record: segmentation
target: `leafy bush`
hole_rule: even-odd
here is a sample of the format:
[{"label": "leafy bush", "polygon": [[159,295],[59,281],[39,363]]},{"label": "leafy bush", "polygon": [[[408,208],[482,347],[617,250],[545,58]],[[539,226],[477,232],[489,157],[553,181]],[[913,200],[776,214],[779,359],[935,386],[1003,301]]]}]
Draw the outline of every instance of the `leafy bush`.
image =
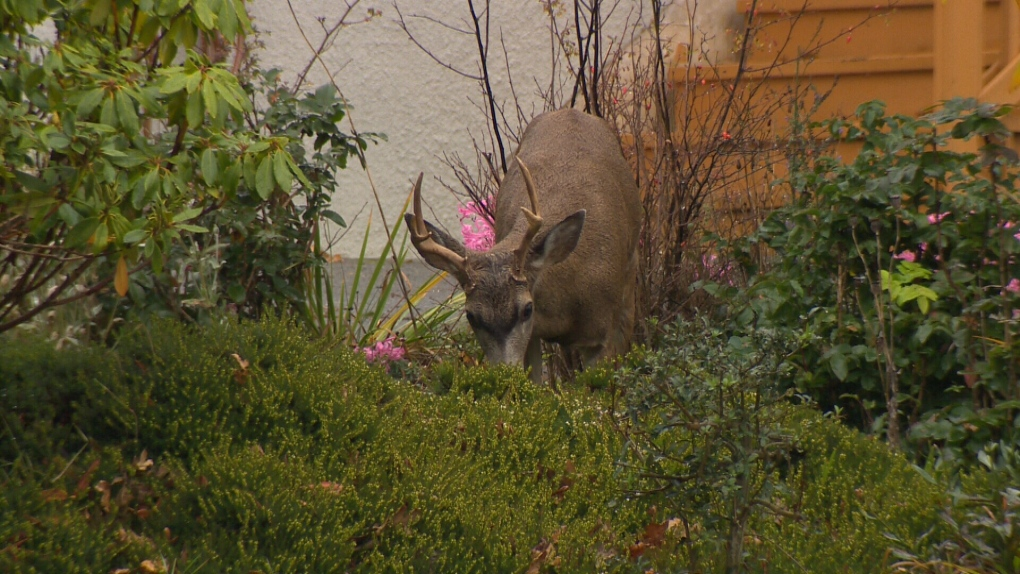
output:
[{"label": "leafy bush", "polygon": [[[751,255],[764,246],[778,255],[772,268],[756,278],[744,294],[725,286],[713,286],[713,292],[731,300],[739,322],[806,334],[814,341],[796,352],[794,385],[827,409],[838,408],[859,426],[886,433],[892,445],[908,447],[921,456],[937,447],[944,462],[973,461],[987,443],[1015,441],[1020,423],[1020,353],[1016,333],[1020,299],[1020,204],[1016,200],[1018,169],[1017,157],[997,143],[1009,133],[999,119],[1006,110],[968,100],[955,100],[925,117],[886,116],[881,102],[863,103],[853,121],[833,120],[822,125],[832,139],[862,142],[861,154],[848,163],[826,156],[789,175],[794,201],[773,213],[741,249],[744,263],[753,271]],[[980,153],[953,151],[948,142],[974,142]]]},{"label": "leafy bush", "polygon": [[891,545],[887,535],[918,536],[930,529],[944,494],[940,485],[926,482],[907,460],[884,445],[819,414],[807,406],[793,406],[791,393],[783,391],[782,377],[798,341],[786,341],[774,331],[763,330],[735,336],[699,321],[667,326],[659,349],[641,352],[619,381],[627,390],[625,438],[633,454],[625,460],[633,472],[625,486],[660,509],[659,522],[674,534],[674,545],[664,559],[661,550],[649,551],[649,563],[656,566],[681,565],[689,571],[752,571],[873,572],[884,561]]},{"label": "leafy bush", "polygon": [[[32,320],[45,310],[106,291],[112,283],[120,297],[130,293],[128,309],[145,316],[173,314],[203,320],[212,308],[234,305],[245,315],[255,316],[264,308],[302,308],[304,274],[322,263],[322,254],[308,249],[324,217],[342,226],[343,220],[328,208],[336,170],[344,168],[351,153],[360,154],[373,136],[353,137],[336,128],[347,109],[331,86],[299,98],[277,85],[275,74],[245,69],[245,37],[253,31],[241,0],[194,0],[187,2],[112,3],[107,0],[72,3],[42,0],[0,4],[0,222],[5,255],[0,264],[0,332]],[[109,298],[107,313],[124,312],[117,299]],[[304,137],[314,138],[312,153],[304,152]],[[51,41],[41,32],[51,23],[55,36]],[[233,62],[222,61],[232,44]],[[264,113],[255,107],[261,101],[269,102]]]}]

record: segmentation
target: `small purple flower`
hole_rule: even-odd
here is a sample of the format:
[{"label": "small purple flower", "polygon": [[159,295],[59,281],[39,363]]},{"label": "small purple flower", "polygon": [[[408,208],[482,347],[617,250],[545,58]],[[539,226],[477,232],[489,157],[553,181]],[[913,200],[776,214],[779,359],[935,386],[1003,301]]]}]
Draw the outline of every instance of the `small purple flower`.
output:
[{"label": "small purple flower", "polygon": [[469,202],[458,208],[458,211],[462,225],[461,229],[466,248],[475,251],[485,251],[491,248],[494,243],[495,235],[493,225],[486,214],[487,200],[483,200],[480,205],[473,202]]},{"label": "small purple flower", "polygon": [[902,260],[910,262],[916,262],[917,257],[915,253],[906,249],[905,251],[893,256],[893,260],[894,259]]},{"label": "small purple flower", "polygon": [[402,347],[395,345],[395,337],[392,336],[382,341],[380,341],[372,345],[361,348],[356,347],[356,351],[364,354],[367,362],[372,363],[380,362],[385,363],[404,359],[406,355],[406,350]]}]

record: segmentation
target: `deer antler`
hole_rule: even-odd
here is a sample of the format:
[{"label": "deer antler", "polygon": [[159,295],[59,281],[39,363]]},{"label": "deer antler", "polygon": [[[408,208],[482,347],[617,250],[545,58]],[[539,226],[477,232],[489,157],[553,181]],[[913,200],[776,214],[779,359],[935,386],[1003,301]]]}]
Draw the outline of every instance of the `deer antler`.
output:
[{"label": "deer antler", "polygon": [[423,173],[420,173],[413,187],[413,224],[410,230],[410,236],[412,243],[419,252],[428,260],[428,256],[432,255],[449,263],[449,269],[462,285],[467,284],[466,259],[450,249],[436,242],[432,237],[425,224],[421,209],[421,188]]},{"label": "deer antler", "polygon": [[525,267],[531,242],[541,228],[543,221],[539,213],[537,197],[533,180],[530,171],[520,157],[515,157],[523,175],[530,200],[532,211],[522,206],[521,209],[528,221],[528,228],[523,237],[520,245],[515,251],[515,267],[513,273],[515,279],[525,281]]}]

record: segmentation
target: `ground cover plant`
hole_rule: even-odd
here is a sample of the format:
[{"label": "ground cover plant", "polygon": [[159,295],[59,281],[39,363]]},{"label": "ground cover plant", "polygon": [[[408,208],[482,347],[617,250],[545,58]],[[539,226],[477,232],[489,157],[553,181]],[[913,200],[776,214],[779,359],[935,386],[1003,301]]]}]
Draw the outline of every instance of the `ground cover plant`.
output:
[{"label": "ground cover plant", "polygon": [[[311,338],[292,322],[268,319],[198,328],[169,322],[124,336],[116,346],[57,350],[48,341],[5,339],[0,347],[0,542],[0,568],[14,572],[253,572],[426,570],[431,571],[626,571],[665,570],[720,571],[730,559],[725,551],[741,476],[770,490],[755,490],[759,502],[737,506],[747,542],[732,565],[746,571],[775,571],[773,565],[812,563],[818,571],[844,571],[845,565],[879,565],[889,532],[906,541],[922,538],[945,495],[889,448],[801,406],[758,411],[758,420],[782,421],[775,432],[785,438],[765,466],[748,459],[717,459],[701,472],[695,498],[683,490],[634,488],[653,479],[646,457],[620,453],[645,451],[644,436],[661,442],[667,434],[619,433],[624,420],[653,431],[669,409],[644,410],[648,401],[616,397],[607,390],[619,384],[611,370],[592,371],[561,395],[531,384],[520,370],[471,368],[449,361],[412,380],[396,380],[345,347]],[[666,372],[672,385],[687,379],[701,423],[670,430],[678,445],[745,436],[733,419],[713,419],[711,405],[722,381],[715,370],[747,349],[733,344],[723,360],[679,349],[667,340],[658,352],[632,358],[632,381],[649,386]],[[677,333],[703,332],[688,326]]]}]

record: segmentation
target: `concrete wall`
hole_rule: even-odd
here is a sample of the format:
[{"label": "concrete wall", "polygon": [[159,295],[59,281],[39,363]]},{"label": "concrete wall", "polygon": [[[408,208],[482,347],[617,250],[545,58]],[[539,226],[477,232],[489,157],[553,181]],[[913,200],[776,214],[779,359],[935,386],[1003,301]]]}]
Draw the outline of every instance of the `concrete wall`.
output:
[{"label": "concrete wall", "polygon": [[[349,256],[358,252],[369,213],[373,212],[369,253],[379,253],[385,240],[368,176],[379,193],[388,224],[392,227],[415,176],[424,170],[423,194],[435,220],[459,234],[456,212],[457,200],[437,179],[456,184],[442,154],[459,155],[468,165],[474,165],[473,140],[485,141],[490,131],[480,107],[484,103],[478,82],[443,67],[410,41],[398,24],[395,2],[415,36],[441,60],[469,74],[479,74],[477,48],[473,35],[455,32],[437,22],[471,31],[467,0],[361,0],[347,19],[352,23],[365,19],[371,9],[382,14],[368,21],[343,28],[321,58],[353,107],[352,117],[359,132],[383,132],[389,139],[367,150],[368,174],[355,163],[340,176],[340,189],[334,199],[334,208],[353,225],[337,246],[340,254]],[[507,70],[511,72],[516,96],[526,118],[541,112],[544,104],[538,89],[569,81],[564,74],[552,77],[548,20],[543,2],[536,0],[499,0],[491,2],[490,71],[498,98],[510,104],[513,100]],[[294,82],[313,54],[299,31],[299,23],[311,44],[317,47],[328,29],[339,19],[344,3],[333,0],[292,0],[293,14],[285,0],[254,0],[250,9],[263,46],[257,54],[262,66],[282,68],[284,81]],[[619,30],[637,18],[642,0],[621,0],[612,13],[608,27]],[[733,0],[701,0],[697,21],[717,19],[713,14],[734,4]],[[311,88],[329,81],[322,65],[315,63],[305,83]],[[689,0],[670,7],[669,18],[681,27],[686,20]],[[476,6],[484,6],[485,0],[476,0]]]}]

